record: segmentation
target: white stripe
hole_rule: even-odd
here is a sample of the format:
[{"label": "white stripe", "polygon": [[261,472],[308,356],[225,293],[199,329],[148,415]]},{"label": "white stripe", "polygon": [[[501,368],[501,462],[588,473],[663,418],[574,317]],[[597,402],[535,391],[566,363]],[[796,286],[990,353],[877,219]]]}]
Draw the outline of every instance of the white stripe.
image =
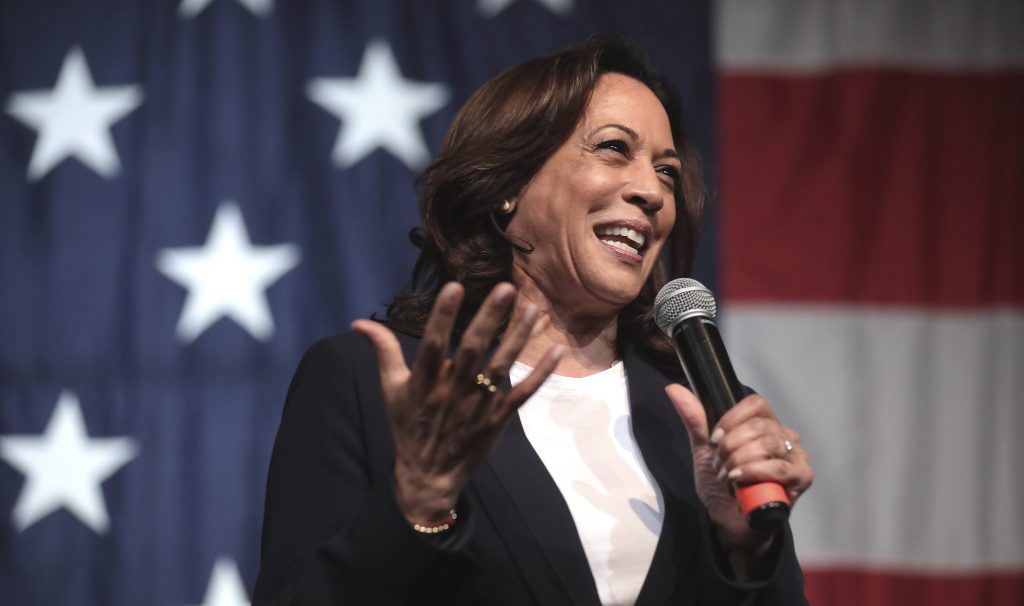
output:
[{"label": "white stripe", "polygon": [[815,484],[794,509],[792,523],[802,563],[811,565],[897,566],[904,569],[971,571],[986,568],[1019,568],[1024,566],[1024,445],[1024,311],[1014,310],[962,313],[839,308],[751,306],[730,306],[723,315],[722,329],[741,380],[768,397],[784,422],[800,432],[816,472]]},{"label": "white stripe", "polygon": [[762,70],[792,72],[818,71],[838,66],[868,66],[940,69],[988,69],[1024,67],[1024,3],[1020,0],[720,0],[714,3],[717,61],[724,70]]}]

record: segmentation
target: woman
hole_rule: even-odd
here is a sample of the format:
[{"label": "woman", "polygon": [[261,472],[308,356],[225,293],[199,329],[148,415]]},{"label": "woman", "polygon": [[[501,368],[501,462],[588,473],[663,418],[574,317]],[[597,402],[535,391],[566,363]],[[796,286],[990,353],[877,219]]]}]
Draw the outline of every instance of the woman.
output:
[{"label": "woman", "polygon": [[685,388],[671,346],[654,325],[650,305],[665,276],[659,258],[667,242],[672,273],[685,273],[692,263],[702,202],[701,174],[683,134],[676,106],[664,83],[627,46],[616,40],[598,39],[512,68],[485,84],[460,111],[424,181],[420,256],[411,286],[389,306],[388,322],[355,321],[355,333],[322,340],[307,352],[291,385],[271,464],[256,603],[295,604],[410,603],[439,604],[804,604],[801,575],[787,528],[768,533],[751,531],[737,508],[729,483],[776,481],[786,487],[793,501],[811,484],[812,472],[796,434],[781,425],[764,399],[750,395],[727,413],[710,433],[700,403]]}]

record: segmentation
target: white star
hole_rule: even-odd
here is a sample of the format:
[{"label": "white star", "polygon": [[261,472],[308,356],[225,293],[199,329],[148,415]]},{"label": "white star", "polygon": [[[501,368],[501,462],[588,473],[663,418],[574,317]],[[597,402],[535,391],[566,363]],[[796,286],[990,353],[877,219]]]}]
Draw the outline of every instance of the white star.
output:
[{"label": "white star", "polygon": [[112,178],[120,171],[120,162],[110,131],[111,126],[142,103],[143,93],[139,85],[112,86],[96,88],[83,51],[76,47],[71,49],[65,58],[53,90],[16,92],[11,95],[6,107],[8,113],[39,133],[28,167],[28,176],[31,181],[41,178],[64,159],[73,156],[103,177]]},{"label": "white star", "polygon": [[[478,0],[477,7],[478,12],[487,17],[492,17],[497,15],[514,2],[516,0]],[[535,0],[545,6],[553,13],[560,15],[565,15],[572,11],[573,7],[573,0]]]},{"label": "white star", "polygon": [[257,339],[266,340],[273,336],[274,324],[265,290],[298,264],[301,255],[297,245],[252,246],[239,206],[228,200],[219,206],[204,247],[166,248],[156,258],[156,269],[189,290],[177,327],[177,336],[185,342],[191,342],[221,317],[230,317]]},{"label": "white star", "polygon": [[203,602],[200,606],[250,606],[246,591],[236,564],[228,558],[218,558],[214,565]]},{"label": "white star", "polygon": [[[214,0],[182,0],[178,10],[179,17],[185,19],[193,17],[204,10]],[[250,12],[257,16],[261,17],[270,13],[273,8],[273,0],[236,0],[241,4],[247,8]]]},{"label": "white star", "polygon": [[0,436],[0,457],[27,477],[13,511],[13,519],[16,528],[21,531],[63,506],[98,534],[104,533],[109,528],[109,518],[100,484],[136,456],[138,449],[135,440],[126,437],[89,439],[77,396],[73,392],[65,390],[60,394],[54,411],[43,433],[39,436],[13,435]]},{"label": "white star", "polygon": [[354,78],[316,78],[307,85],[307,97],[342,120],[332,156],[335,162],[344,168],[354,165],[377,148],[384,148],[415,171],[428,161],[430,155],[418,122],[444,106],[449,98],[448,88],[440,83],[422,83],[403,78],[390,48],[385,41],[377,40],[368,44],[362,59],[358,75]]}]

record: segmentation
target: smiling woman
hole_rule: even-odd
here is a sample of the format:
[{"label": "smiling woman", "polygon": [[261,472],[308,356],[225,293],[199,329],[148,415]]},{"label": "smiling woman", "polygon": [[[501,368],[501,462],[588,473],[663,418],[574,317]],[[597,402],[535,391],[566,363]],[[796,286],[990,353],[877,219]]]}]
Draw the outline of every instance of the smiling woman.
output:
[{"label": "smiling woman", "polygon": [[[522,296],[538,305],[544,315],[604,318],[614,317],[635,299],[652,272],[675,221],[677,181],[681,168],[665,110],[651,89],[637,79],[620,73],[601,74],[578,125],[515,198],[517,208],[505,232],[515,240],[545,243],[528,254],[515,252],[511,275]],[[643,249],[630,247],[626,232],[643,239]],[[608,367],[611,360],[597,359],[590,372]],[[595,328],[605,329],[600,319]]]},{"label": "smiling woman", "polygon": [[781,425],[764,399],[749,395],[710,429],[700,403],[684,387],[673,349],[653,320],[652,301],[666,277],[684,275],[692,265],[703,198],[700,168],[686,141],[673,94],[636,52],[619,39],[600,38],[511,68],[485,84],[461,109],[424,181],[419,257],[410,286],[390,303],[387,322],[357,320],[352,333],[323,339],[307,352],[291,385],[271,464],[265,512],[262,564],[254,598],[257,604],[441,603],[448,604],[804,604],[801,575],[788,528],[759,533],[746,526],[729,483],[777,482],[788,488],[792,502],[810,485],[813,473],[796,434]]}]

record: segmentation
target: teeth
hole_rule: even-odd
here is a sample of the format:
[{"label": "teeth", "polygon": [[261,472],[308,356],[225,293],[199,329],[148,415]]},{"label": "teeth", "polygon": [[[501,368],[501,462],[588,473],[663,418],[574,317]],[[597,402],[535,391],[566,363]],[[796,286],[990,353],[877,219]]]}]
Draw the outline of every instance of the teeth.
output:
[{"label": "teeth", "polygon": [[631,228],[618,226],[606,226],[598,229],[598,235],[613,235],[624,236],[636,244],[636,249],[641,247],[645,244],[645,239],[644,235]]},{"label": "teeth", "polygon": [[[618,241],[606,240],[600,240],[607,244],[628,252],[635,254],[639,254],[639,250],[628,245]],[[610,234],[613,235],[618,235],[616,234]]]}]

